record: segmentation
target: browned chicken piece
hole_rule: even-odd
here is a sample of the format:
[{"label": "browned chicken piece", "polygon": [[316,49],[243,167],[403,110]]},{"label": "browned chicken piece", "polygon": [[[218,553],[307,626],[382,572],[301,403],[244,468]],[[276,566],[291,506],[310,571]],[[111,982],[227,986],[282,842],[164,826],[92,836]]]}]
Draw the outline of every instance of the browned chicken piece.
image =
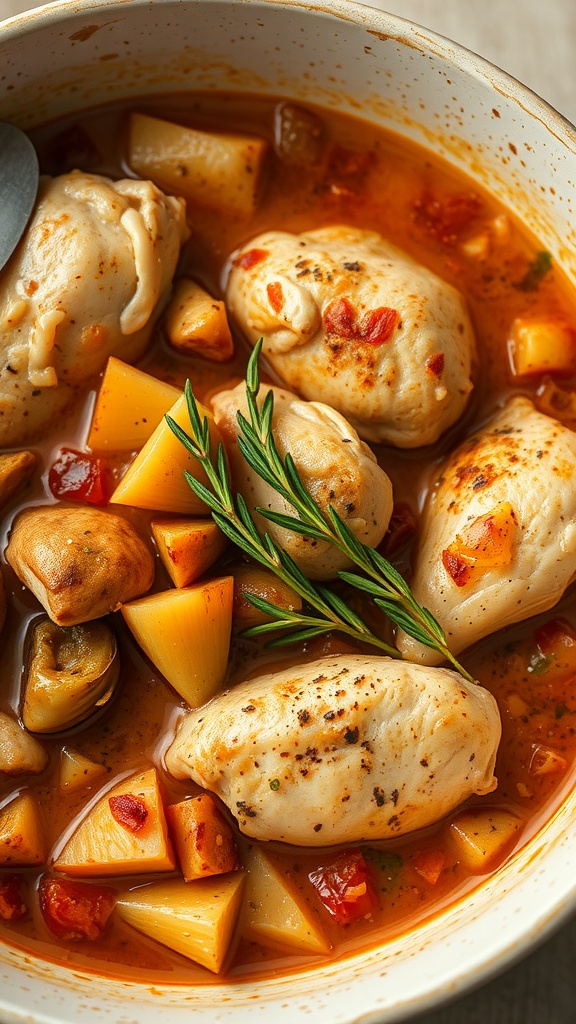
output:
[{"label": "browned chicken piece", "polygon": [[16,775],[26,773],[37,774],[43,771],[48,763],[48,754],[42,745],[25,731],[16,720],[7,714],[0,711],[0,772],[9,775]]},{"label": "browned chicken piece", "polygon": [[227,292],[227,307],[251,344],[264,337],[263,353],[284,385],[306,399],[325,402],[340,412],[365,440],[409,448],[431,444],[462,415],[472,389],[471,370],[475,341],[467,306],[460,292],[374,232],[338,225],[296,235],[274,230],[251,239],[232,257]]},{"label": "browned chicken piece", "polygon": [[7,504],[13,496],[32,476],[37,466],[37,459],[34,452],[25,450],[16,452],[9,452],[0,454],[0,509]]},{"label": "browned chicken piece", "polygon": [[[392,485],[388,476],[379,466],[373,453],[341,415],[326,405],[299,400],[296,396],[279,388],[261,387],[258,401],[262,403],[266,394],[272,389],[274,396],[274,413],[272,427],[279,454],[284,457],[289,451],[306,489],[324,511],[331,505],[362,543],[377,546],[386,531],[393,508]],[[244,459],[237,443],[238,431],[237,411],[248,417],[245,385],[241,384],[232,390],[218,393],[212,400],[215,420],[225,443],[233,472],[234,484],[252,510],[257,507],[269,508],[276,512],[295,516],[295,509],[255,472]],[[257,514],[255,518],[262,533],[267,532],[294,560],[309,579],[324,579],[335,577],[338,570],[350,566],[348,558],[331,544],[305,537],[276,525]]]},{"label": "browned chicken piece", "polygon": [[241,830],[250,837],[313,847],[397,837],[436,822],[471,795],[489,793],[497,786],[493,768],[502,730],[496,700],[482,686],[466,683],[457,673],[441,668],[433,669],[379,656],[342,655],[268,673],[244,682],[183,717],[166,755],[166,765],[175,778],[189,778],[219,796],[238,820]]},{"label": "browned chicken piece", "polygon": [[95,508],[51,505],[31,507],[18,516],[11,531],[6,552],[6,559],[22,582],[33,592],[52,620],[59,625],[72,625],[98,618],[118,609],[121,604],[143,594],[151,587],[154,577],[154,561],[152,555],[132,525],[120,516]]},{"label": "browned chicken piece", "polygon": [[87,390],[112,353],[128,362],[142,354],[150,338],[152,328],[168,297],[181,246],[187,235],[183,200],[165,195],[149,181],[115,180],[74,170],[57,178],[42,178],[37,206],[25,236],[0,276],[0,447],[21,444],[40,435],[46,424]]},{"label": "browned chicken piece", "polygon": [[[576,575],[576,434],[552,418],[537,411],[529,399],[517,396],[459,447],[439,467],[420,521],[421,535],[411,587],[417,601],[431,610],[446,631],[449,649],[456,654],[488,634],[552,608]],[[440,659],[436,653],[403,634],[398,639],[398,646],[408,659],[435,665]]]}]

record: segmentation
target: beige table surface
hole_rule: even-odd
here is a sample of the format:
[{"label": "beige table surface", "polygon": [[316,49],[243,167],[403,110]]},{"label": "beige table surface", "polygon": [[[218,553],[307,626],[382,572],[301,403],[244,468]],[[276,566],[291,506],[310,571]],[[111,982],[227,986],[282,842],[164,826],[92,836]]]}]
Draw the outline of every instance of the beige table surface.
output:
[{"label": "beige table surface", "polygon": [[[530,87],[572,122],[576,123],[576,0],[373,0],[373,5],[418,23],[462,44],[499,66]],[[576,920],[563,928],[527,958],[475,992],[446,1007],[418,1018],[417,1024],[576,1024]],[[0,20],[20,13],[34,6],[33,0],[0,0]]]}]

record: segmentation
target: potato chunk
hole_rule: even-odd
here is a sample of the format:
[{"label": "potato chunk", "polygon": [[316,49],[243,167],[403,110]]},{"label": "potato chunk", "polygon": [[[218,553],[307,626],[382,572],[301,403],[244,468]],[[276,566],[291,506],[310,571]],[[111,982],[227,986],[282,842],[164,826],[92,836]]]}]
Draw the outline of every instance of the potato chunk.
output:
[{"label": "potato chunk", "polygon": [[194,281],[182,278],[176,287],[174,295],[166,312],[165,327],[169,342],[176,350],[186,355],[198,355],[212,362],[225,362],[233,357],[234,347],[224,302],[215,299],[207,291]]},{"label": "potato chunk", "polygon": [[232,829],[218,808],[212,797],[205,793],[169,806],[165,809],[185,882],[231,871],[237,866],[237,853]]},{"label": "potato chunk", "polygon": [[62,792],[69,792],[91,786],[95,780],[105,774],[107,770],[105,766],[86,757],[74,748],[65,746],[61,749],[60,764],[59,787]]},{"label": "potato chunk", "polygon": [[122,518],[94,507],[34,506],[19,515],[11,532],[5,556],[19,578],[36,596],[54,623],[63,626],[73,625],[98,618],[118,609],[122,603],[146,592],[152,584],[154,576],[154,562],[151,553],[130,523]]},{"label": "potato chunk", "polygon": [[569,324],[557,318],[518,318],[512,323],[510,346],[511,350],[513,371],[516,378],[551,372],[572,374],[576,368],[576,334]]},{"label": "potato chunk", "polygon": [[455,848],[460,859],[469,871],[480,874],[491,871],[510,850],[518,838],[524,823],[519,817],[506,809],[496,808],[473,807],[460,813],[451,823],[449,827],[452,844]]},{"label": "potato chunk", "polygon": [[308,953],[328,953],[330,944],[315,916],[314,912],[287,873],[280,870],[266,853],[253,846],[244,859],[248,874],[242,916],[242,933],[250,940],[255,940],[275,947],[296,949]]},{"label": "potato chunk", "polygon": [[3,712],[0,712],[0,772],[9,775],[15,775],[27,773],[38,774],[44,770],[48,763],[48,754],[38,741],[27,733],[16,720]]},{"label": "potato chunk", "polygon": [[108,361],[96,402],[87,441],[88,446],[95,451],[136,451],[144,445],[165,415],[181,395],[181,390],[111,356]]},{"label": "potato chunk", "polygon": [[233,587],[233,577],[224,577],[186,588],[158,593],[124,605],[122,611],[125,621],[139,644],[156,667],[191,707],[198,707],[214,696],[223,685],[226,673],[231,634]]},{"label": "potato chunk", "polygon": [[[163,419],[123,476],[110,499],[112,503],[156,510],[160,512],[195,515],[206,515],[206,504],[197,497],[189,486],[184,476],[185,470],[208,487],[209,482],[203,469],[195,458],[190,455]],[[181,396],[168,412],[175,422],[190,434],[191,428],[185,395]],[[215,453],[221,439],[211,413],[199,404],[200,417],[206,416],[209,420],[211,441]]]},{"label": "potato chunk", "polygon": [[133,112],[129,122],[128,164],[140,177],[151,180],[166,191],[184,197],[188,202],[226,210],[236,214],[247,216],[254,210],[268,144],[263,138],[249,135],[204,132],[146,115]]},{"label": "potato chunk", "polygon": [[34,796],[26,791],[22,791],[0,809],[0,866],[25,866],[44,863],[47,851],[45,832],[38,804]]},{"label": "potato chunk", "polygon": [[151,526],[162,562],[175,586],[179,588],[188,586],[201,576],[210,568],[226,548],[227,539],[212,519],[158,519],[152,521]]},{"label": "potato chunk", "polygon": [[12,497],[30,478],[34,472],[37,464],[36,454],[30,451],[20,451],[11,453],[0,454],[0,508],[4,506]]},{"label": "potato chunk", "polygon": [[85,817],[54,861],[54,868],[76,876],[111,874],[143,873],[153,871],[172,870],[175,865],[155,769],[151,768],[138,775],[133,775],[106,792]]},{"label": "potato chunk", "polygon": [[121,895],[117,904],[117,912],[124,920],[143,933],[171,948],[215,973],[219,972],[225,960],[232,938],[240,906],[245,877],[240,871],[231,874],[201,879],[188,883],[178,880],[151,883]]}]

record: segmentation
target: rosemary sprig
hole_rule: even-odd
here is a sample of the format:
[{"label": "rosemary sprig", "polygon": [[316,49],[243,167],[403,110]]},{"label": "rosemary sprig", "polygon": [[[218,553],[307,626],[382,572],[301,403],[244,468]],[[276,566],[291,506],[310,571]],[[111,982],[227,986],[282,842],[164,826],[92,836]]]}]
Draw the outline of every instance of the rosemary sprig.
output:
[{"label": "rosemary sprig", "polygon": [[[335,545],[364,575],[342,569],[338,574],[344,582],[370,595],[377,607],[414,639],[438,652],[468,681],[474,680],[450,652],[441,626],[428,610],[417,603],[404,579],[393,566],[374,549],[360,542],[331,505],[324,512],[304,487],[290,452],[282,457],[278,451],[272,430],[274,396],[270,389],[259,408],[257,399],[260,387],[258,365],[262,341],[255,348],[249,361],[246,378],[247,417],[237,414],[240,431],[238,442],[242,455],[255,472],[295,509],[294,516],[262,508],[255,509],[264,518],[297,534]],[[211,451],[208,419],[201,419],[189,380],[185,389],[192,430],[192,438],[167,415],[169,426],[187,449],[203,465],[212,491],[186,472],[186,477],[191,488],[210,508],[214,519],[225,534],[242,550],[267,567],[296,591],[319,616],[281,609],[253,595],[245,594],[249,601],[272,617],[273,621],[245,631],[245,636],[261,636],[283,629],[292,630],[287,636],[270,641],[277,646],[335,630],[378,647],[390,656],[400,658],[400,652],[375,635],[341,598],[325,587],[312,584],[289,556],[266,533],[262,538],[242,496],[233,497],[224,448],[220,445],[215,457]]]},{"label": "rosemary sprig", "polygon": [[245,594],[249,601],[272,617],[274,621],[247,630],[244,635],[252,636],[276,632],[280,629],[291,629],[289,634],[269,640],[269,646],[282,646],[336,630],[356,641],[361,641],[377,647],[384,653],[397,659],[401,655],[395,648],[373,633],[360,617],[337,596],[325,587],[315,585],[307,579],[290,556],[276,544],[268,534],[261,537],[251,514],[241,494],[233,495],[224,446],[220,444],[215,454],[212,449],[208,419],[201,416],[189,381],[186,381],[185,392],[192,431],[191,437],[167,414],[166,419],[171,429],[188,451],[203,467],[211,488],[207,487],[190,473],[184,472],[187,482],[194,492],[210,509],[214,520],[225,535],[238,547],[256,561],[270,569],[296,592],[317,615],[282,609],[254,595]]}]

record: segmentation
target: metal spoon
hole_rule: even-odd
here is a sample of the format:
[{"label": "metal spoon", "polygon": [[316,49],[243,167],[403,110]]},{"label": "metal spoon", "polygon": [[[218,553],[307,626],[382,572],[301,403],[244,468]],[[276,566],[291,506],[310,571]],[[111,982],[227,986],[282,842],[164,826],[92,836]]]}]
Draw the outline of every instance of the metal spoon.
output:
[{"label": "metal spoon", "polygon": [[0,270],[4,267],[17,245],[25,229],[34,205],[37,193],[39,173],[38,159],[34,146],[24,132],[9,123],[0,121]]}]

